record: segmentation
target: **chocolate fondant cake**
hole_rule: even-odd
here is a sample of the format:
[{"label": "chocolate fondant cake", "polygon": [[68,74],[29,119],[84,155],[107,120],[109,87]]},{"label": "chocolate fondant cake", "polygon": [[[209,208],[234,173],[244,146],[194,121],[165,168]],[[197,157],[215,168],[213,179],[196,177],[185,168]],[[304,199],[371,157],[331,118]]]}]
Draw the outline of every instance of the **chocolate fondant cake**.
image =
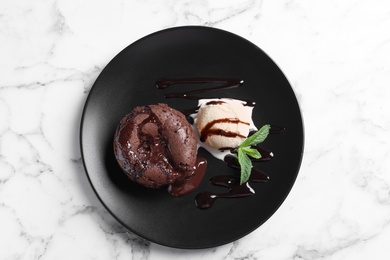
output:
[{"label": "chocolate fondant cake", "polygon": [[121,120],[114,137],[114,152],[117,160],[120,166],[130,179],[142,185],[152,188],[158,188],[184,179],[194,173],[195,163],[197,156],[197,146],[196,137],[191,126],[183,114],[165,104],[155,104],[157,105],[138,106]]}]

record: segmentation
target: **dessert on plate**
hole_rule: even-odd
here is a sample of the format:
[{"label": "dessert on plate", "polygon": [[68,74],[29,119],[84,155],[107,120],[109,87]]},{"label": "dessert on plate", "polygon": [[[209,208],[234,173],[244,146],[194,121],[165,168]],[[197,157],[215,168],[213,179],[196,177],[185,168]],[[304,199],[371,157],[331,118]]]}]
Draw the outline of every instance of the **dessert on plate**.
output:
[{"label": "dessert on plate", "polygon": [[[180,98],[198,100],[197,108],[190,109],[182,113],[162,103],[136,107],[119,122],[114,138],[114,150],[115,156],[121,168],[131,180],[149,188],[159,188],[168,185],[168,192],[176,198],[193,192],[199,185],[205,173],[207,165],[206,159],[197,157],[197,151],[199,147],[206,149],[211,155],[225,162],[227,166],[240,170],[239,180],[234,176],[225,175],[215,176],[209,180],[211,184],[228,188],[229,192],[223,193],[201,192],[195,198],[197,207],[204,209],[211,207],[217,198],[236,198],[254,195],[254,190],[249,186],[249,182],[267,182],[269,178],[266,174],[252,167],[252,162],[267,161],[273,157],[273,153],[259,146],[267,137],[271,129],[271,125],[265,125],[258,130],[252,119],[252,112],[256,102],[249,100],[241,100],[229,98],[221,98],[205,99],[190,95],[195,93],[242,86],[244,80],[236,80],[228,79],[225,85],[186,92],[165,94],[165,98]],[[157,81],[156,86],[160,89],[165,89],[171,85],[182,83],[224,82],[220,79],[215,80],[207,78],[193,78],[176,80],[164,79]]]},{"label": "dessert on plate", "polygon": [[144,186],[151,188],[157,188],[183,180],[194,174],[195,164],[197,157],[197,143],[195,134],[191,126],[183,114],[165,104],[156,104],[154,105],[140,106],[136,107],[120,121],[115,134],[114,141],[114,150],[115,156],[119,164],[122,169],[130,179]]}]

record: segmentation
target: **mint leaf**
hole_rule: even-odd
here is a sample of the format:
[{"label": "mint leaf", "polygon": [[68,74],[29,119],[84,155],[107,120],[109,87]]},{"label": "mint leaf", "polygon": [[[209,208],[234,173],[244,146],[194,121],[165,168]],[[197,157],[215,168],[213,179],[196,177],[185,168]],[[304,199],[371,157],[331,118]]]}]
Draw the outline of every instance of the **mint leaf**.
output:
[{"label": "mint leaf", "polygon": [[252,163],[250,159],[242,148],[238,148],[238,161],[240,165],[240,185],[248,181],[250,176],[252,167]]},{"label": "mint leaf", "polygon": [[262,157],[259,151],[256,149],[245,147],[241,147],[243,148],[239,148],[249,156],[255,159],[258,159]]},{"label": "mint leaf", "polygon": [[250,148],[250,146],[256,145],[262,142],[268,137],[269,131],[271,127],[267,124],[262,127],[255,133],[243,141],[237,149],[237,153],[238,161],[240,165],[240,185],[248,181],[251,174],[252,166],[252,162],[249,156],[255,159],[258,159],[262,157],[260,153],[257,149]]},{"label": "mint leaf", "polygon": [[270,125],[267,124],[262,127],[255,133],[246,139],[244,141],[239,147],[240,148],[246,147],[258,144],[264,141],[267,137],[269,133]]}]

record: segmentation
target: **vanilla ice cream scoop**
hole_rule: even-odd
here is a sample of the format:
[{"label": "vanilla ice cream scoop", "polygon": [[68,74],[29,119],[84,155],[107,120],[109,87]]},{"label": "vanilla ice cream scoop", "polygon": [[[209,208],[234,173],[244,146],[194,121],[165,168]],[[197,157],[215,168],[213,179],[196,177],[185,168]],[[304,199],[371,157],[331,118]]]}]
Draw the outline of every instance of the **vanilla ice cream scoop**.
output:
[{"label": "vanilla ice cream scoop", "polygon": [[221,98],[222,99],[203,99],[199,100],[199,108],[198,113],[194,121],[199,134],[200,141],[205,143],[210,147],[221,150],[226,150],[237,147],[245,140],[252,129],[256,129],[251,118],[252,114],[253,106],[247,106],[245,101]]}]

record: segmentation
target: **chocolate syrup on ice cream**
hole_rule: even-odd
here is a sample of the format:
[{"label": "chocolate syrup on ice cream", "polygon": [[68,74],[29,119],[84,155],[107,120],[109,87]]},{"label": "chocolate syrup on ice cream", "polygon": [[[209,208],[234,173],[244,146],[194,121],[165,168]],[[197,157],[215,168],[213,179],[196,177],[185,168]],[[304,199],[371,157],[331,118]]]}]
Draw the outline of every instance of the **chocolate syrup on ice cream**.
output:
[{"label": "chocolate syrup on ice cream", "polygon": [[225,131],[221,129],[214,129],[212,128],[215,124],[220,123],[229,123],[236,124],[240,123],[249,125],[249,123],[241,121],[241,120],[234,118],[221,118],[223,119],[214,120],[206,125],[202,130],[200,134],[200,141],[204,142],[209,136],[214,135],[221,135],[227,137],[235,137],[239,136],[240,137],[245,138],[247,137],[234,132]]}]

